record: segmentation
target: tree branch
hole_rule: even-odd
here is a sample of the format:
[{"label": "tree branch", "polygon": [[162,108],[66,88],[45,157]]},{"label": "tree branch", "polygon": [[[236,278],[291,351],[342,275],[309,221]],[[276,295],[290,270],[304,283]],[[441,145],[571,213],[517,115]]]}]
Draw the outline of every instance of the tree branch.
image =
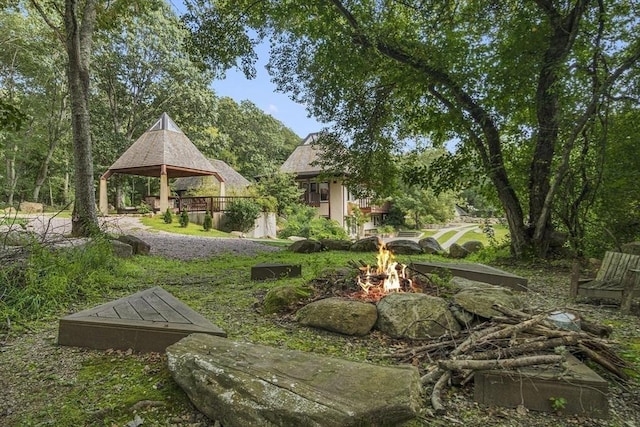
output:
[{"label": "tree branch", "polygon": [[[66,37],[63,31],[51,21],[45,12],[40,3],[36,0],[30,0],[30,2],[34,8],[38,11],[38,13],[47,25],[51,28],[58,39],[64,44],[66,41]],[[65,17],[62,14],[61,17]]]}]

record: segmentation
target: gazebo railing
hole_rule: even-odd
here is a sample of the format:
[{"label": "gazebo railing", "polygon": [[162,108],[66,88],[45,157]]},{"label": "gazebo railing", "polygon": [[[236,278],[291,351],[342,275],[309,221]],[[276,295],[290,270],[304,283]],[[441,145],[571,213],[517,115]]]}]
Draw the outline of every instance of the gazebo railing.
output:
[{"label": "gazebo railing", "polygon": [[207,211],[212,212],[225,212],[233,201],[241,199],[255,199],[254,197],[242,196],[187,196],[183,197],[173,197],[169,200],[171,205],[180,212],[185,209],[189,212]]}]

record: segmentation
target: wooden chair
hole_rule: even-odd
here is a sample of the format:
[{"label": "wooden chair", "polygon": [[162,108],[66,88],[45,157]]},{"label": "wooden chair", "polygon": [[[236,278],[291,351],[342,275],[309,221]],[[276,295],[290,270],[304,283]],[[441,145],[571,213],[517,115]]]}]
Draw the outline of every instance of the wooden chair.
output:
[{"label": "wooden chair", "polygon": [[577,296],[598,299],[608,299],[621,301],[621,308],[623,312],[630,312],[632,298],[640,296],[640,256],[636,255],[617,252],[609,251],[605,253],[602,264],[596,275],[595,279],[578,279],[576,292]]}]

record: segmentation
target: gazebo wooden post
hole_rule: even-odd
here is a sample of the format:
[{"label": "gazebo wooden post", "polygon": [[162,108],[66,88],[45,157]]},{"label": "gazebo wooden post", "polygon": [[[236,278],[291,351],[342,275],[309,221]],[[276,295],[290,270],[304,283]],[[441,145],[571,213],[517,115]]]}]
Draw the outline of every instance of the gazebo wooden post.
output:
[{"label": "gazebo wooden post", "polygon": [[169,190],[168,183],[167,168],[165,164],[161,165],[160,182],[160,193],[159,208],[161,213],[164,213],[168,209],[169,205]]},{"label": "gazebo wooden post", "polygon": [[111,176],[111,171],[107,171],[106,173],[102,175],[100,179],[99,192],[99,209],[103,216],[107,216],[109,212],[108,211],[107,184],[107,179]]}]

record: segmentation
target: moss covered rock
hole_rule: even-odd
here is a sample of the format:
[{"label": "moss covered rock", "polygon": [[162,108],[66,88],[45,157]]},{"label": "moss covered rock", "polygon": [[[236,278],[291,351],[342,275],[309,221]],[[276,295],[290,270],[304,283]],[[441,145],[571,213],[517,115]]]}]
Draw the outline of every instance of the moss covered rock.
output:
[{"label": "moss covered rock", "polygon": [[269,314],[285,312],[289,310],[294,304],[309,297],[312,291],[309,287],[287,285],[274,288],[268,291],[264,299],[264,303],[263,307],[264,313]]}]

